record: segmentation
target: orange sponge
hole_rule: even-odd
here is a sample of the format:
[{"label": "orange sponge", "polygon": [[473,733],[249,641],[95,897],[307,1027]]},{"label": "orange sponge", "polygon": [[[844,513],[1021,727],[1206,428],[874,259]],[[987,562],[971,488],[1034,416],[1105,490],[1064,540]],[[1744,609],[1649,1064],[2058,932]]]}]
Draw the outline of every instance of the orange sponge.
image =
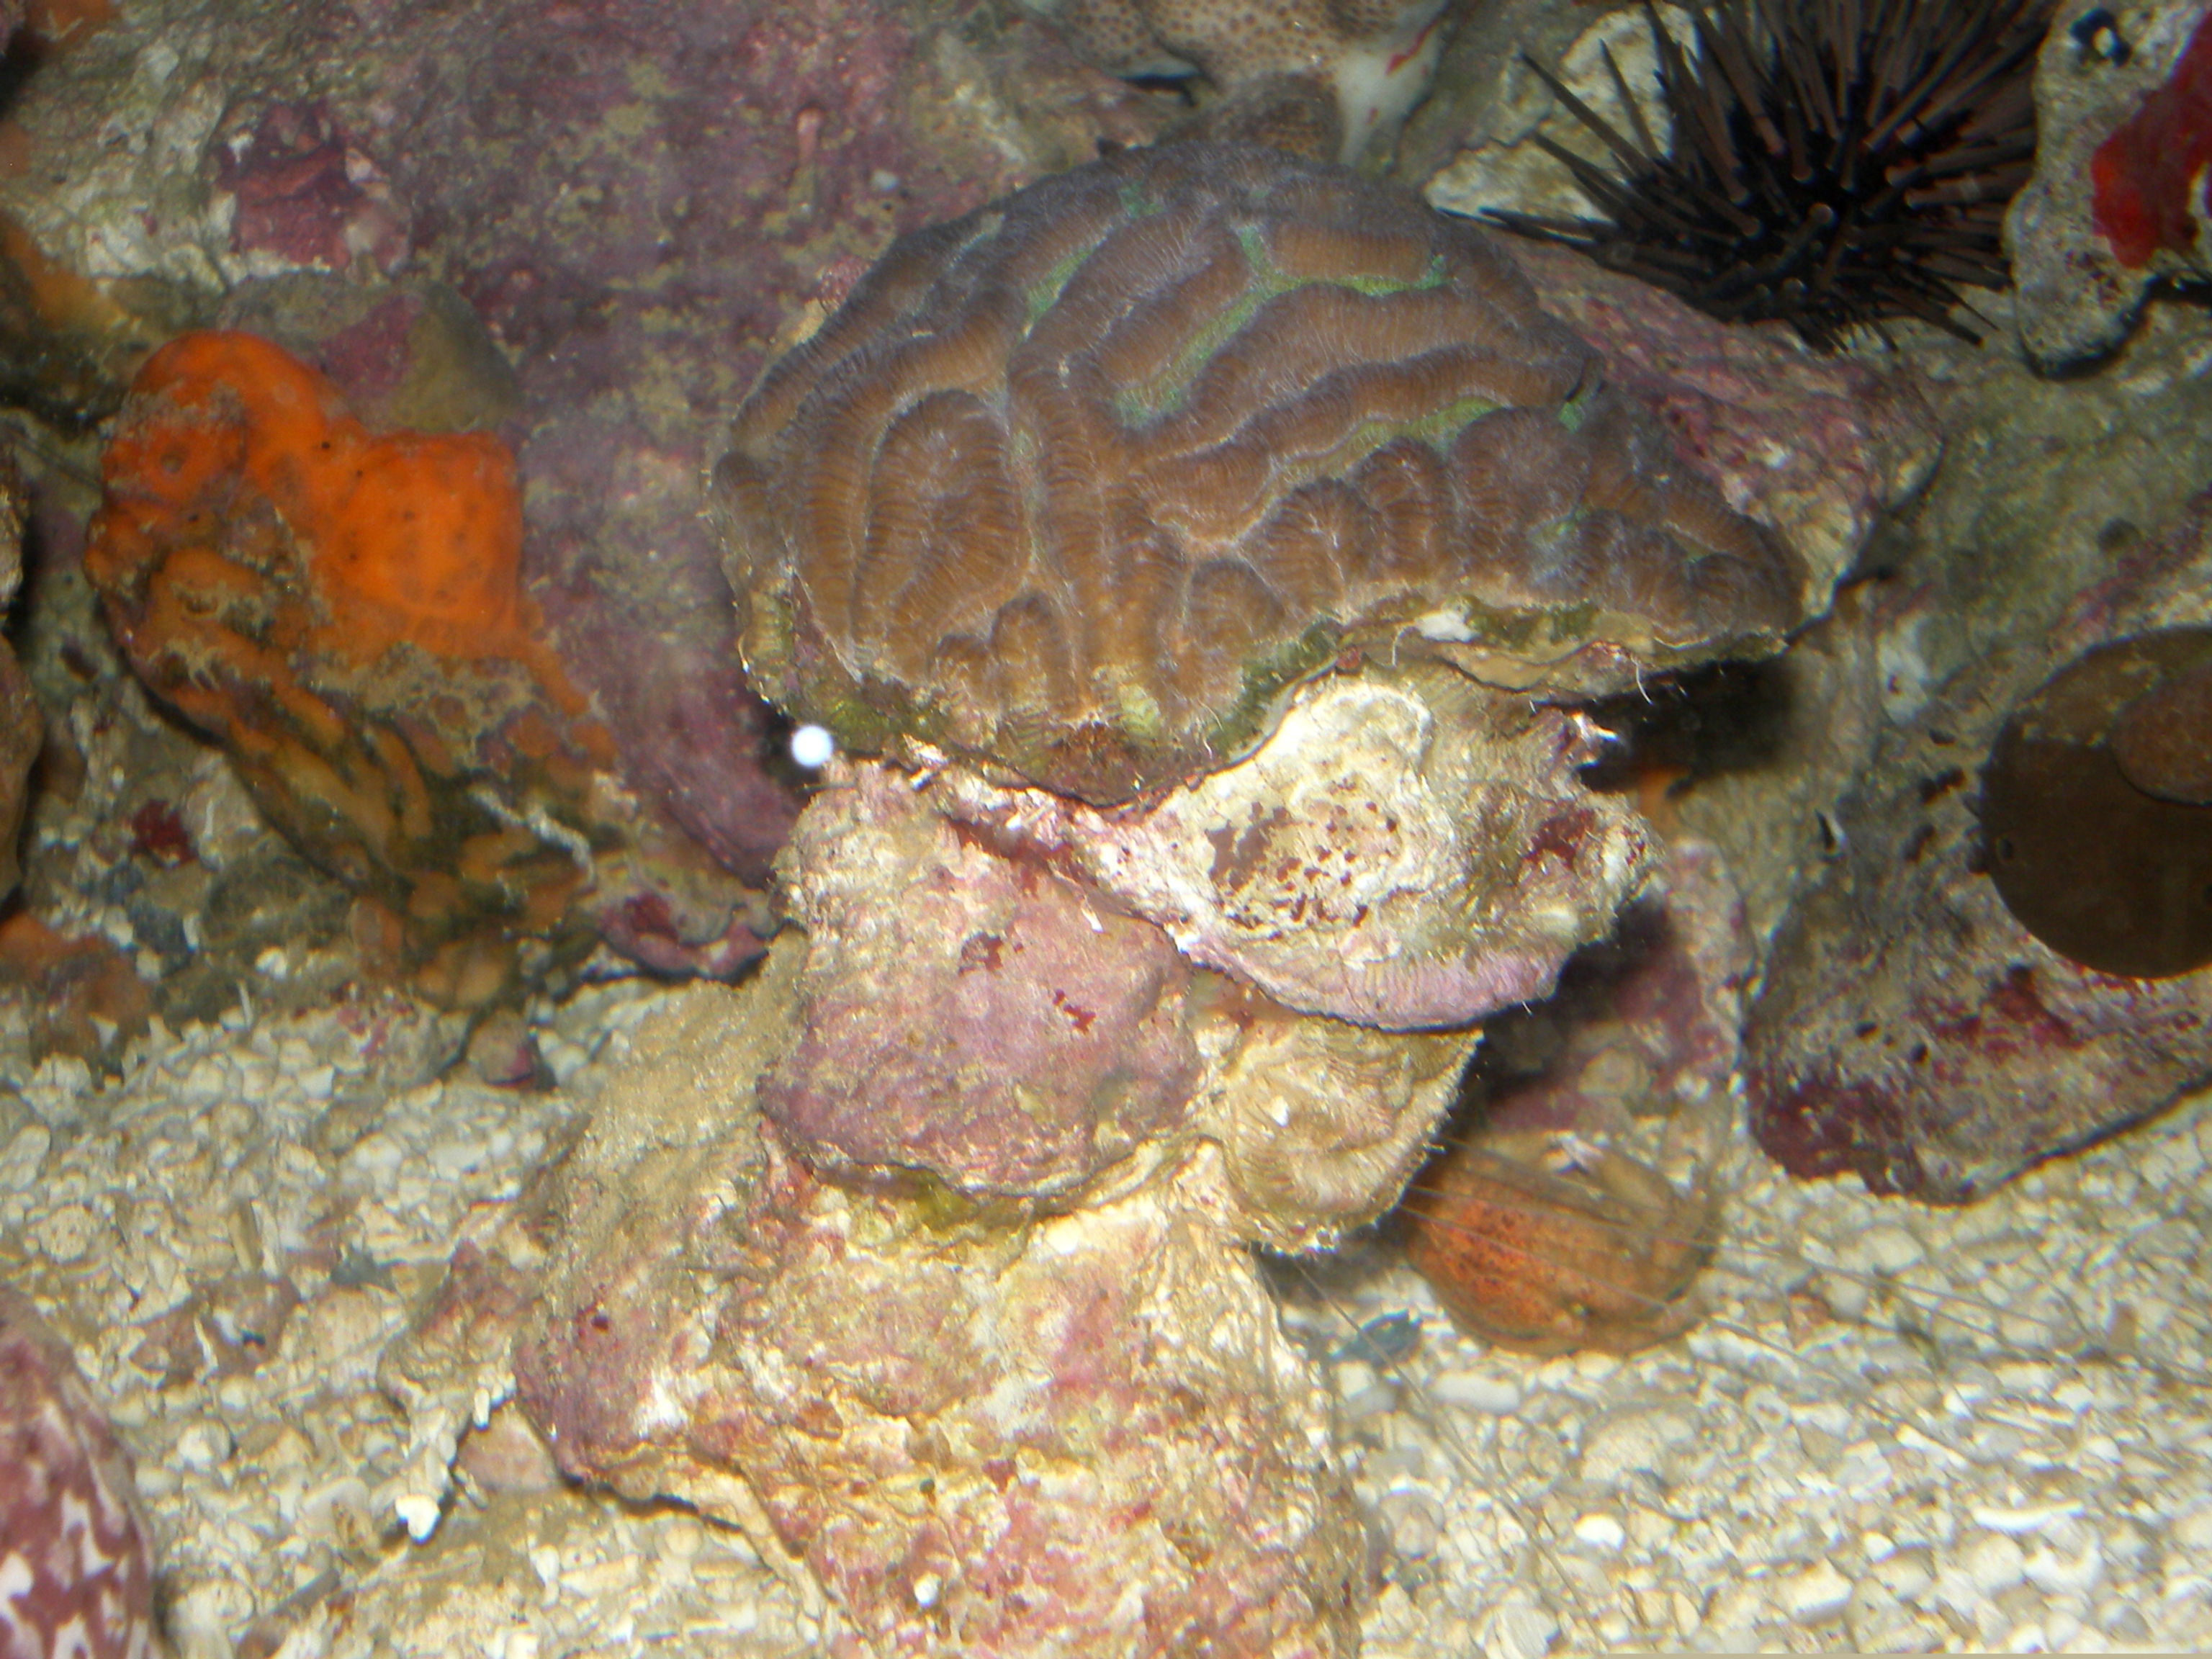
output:
[{"label": "orange sponge", "polygon": [[105,501],[93,525],[85,563],[121,645],[148,684],[228,747],[264,812],[313,859],[381,909],[402,965],[433,995],[475,1004],[515,983],[523,957],[572,943],[569,899],[591,879],[590,851],[606,837],[587,812],[594,769],[610,763],[611,744],[562,673],[520,581],[522,511],[512,455],[493,435],[370,432],[326,379],[267,341],[236,331],[182,336],[147,361],[103,459]]},{"label": "orange sponge", "polygon": [[[145,558],[149,541],[194,536],[192,519],[250,499],[266,504],[307,550],[308,575],[323,605],[315,645],[368,663],[403,639],[439,654],[469,659],[516,656],[560,677],[533,634],[538,620],[520,589],[522,508],[511,453],[490,434],[369,434],[326,379],[276,345],[251,334],[219,331],[185,334],[149,359],[132,388],[137,414],[110,446],[105,465],[107,501],[89,558],[96,583]],[[197,531],[216,533],[204,518]]]}]

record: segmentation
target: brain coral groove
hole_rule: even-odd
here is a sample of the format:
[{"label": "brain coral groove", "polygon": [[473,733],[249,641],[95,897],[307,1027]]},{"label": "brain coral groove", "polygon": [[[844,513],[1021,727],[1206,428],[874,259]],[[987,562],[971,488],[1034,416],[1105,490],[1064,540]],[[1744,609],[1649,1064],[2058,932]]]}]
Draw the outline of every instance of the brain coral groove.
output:
[{"label": "brain coral groove", "polygon": [[749,665],[765,692],[866,750],[913,735],[1103,805],[1234,758],[1267,732],[1284,690],[1357,647],[1440,656],[1493,684],[1577,696],[1615,689],[1641,668],[1775,641],[1796,619],[1800,578],[1790,551],[1676,465],[1666,436],[1639,407],[1601,382],[1596,355],[1554,317],[1481,232],[1347,173],[1256,147],[1189,144],[1117,154],[901,241],[818,333],[768,371],[739,415],[717,482]]}]

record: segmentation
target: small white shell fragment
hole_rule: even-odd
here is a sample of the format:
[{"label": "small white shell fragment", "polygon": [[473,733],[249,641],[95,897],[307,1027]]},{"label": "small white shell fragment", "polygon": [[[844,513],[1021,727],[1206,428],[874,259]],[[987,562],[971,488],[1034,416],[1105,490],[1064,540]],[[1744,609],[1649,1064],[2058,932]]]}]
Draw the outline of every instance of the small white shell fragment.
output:
[{"label": "small white shell fragment", "polygon": [[174,1455],[185,1468],[203,1471],[212,1469],[228,1459],[234,1447],[229,1431],[219,1421],[204,1419],[187,1425],[175,1442]]},{"label": "small white shell fragment", "polygon": [[1520,1384],[1510,1377],[1463,1370],[1445,1373],[1430,1384],[1428,1392],[1440,1403],[1463,1407],[1474,1411],[1501,1417],[1519,1410],[1524,1395]]},{"label": "small white shell fragment", "polygon": [[44,1124],[34,1121],[25,1125],[0,1150],[0,1192],[28,1192],[37,1179],[52,1144],[52,1135]]},{"label": "small white shell fragment", "polygon": [[1560,1627],[1557,1617],[1547,1608],[1513,1600],[1499,1605],[1490,1617],[1484,1651],[1500,1659],[1538,1659],[1548,1653]]},{"label": "small white shell fragment", "polygon": [[1782,1582],[1778,1599],[1784,1611],[1798,1624],[1818,1624],[1841,1613],[1850,1600],[1854,1588],[1852,1581],[1841,1573],[1832,1562],[1825,1559]]},{"label": "small white shell fragment", "polygon": [[1605,1513],[1590,1513],[1578,1517],[1573,1524],[1572,1534],[1578,1540],[1593,1548],[1609,1553],[1619,1552],[1627,1541],[1626,1529],[1618,1519]]},{"label": "small white shell fragment", "polygon": [[2025,1576],[2025,1555],[2019,1543],[2001,1534],[1988,1534],[1965,1545],[1955,1557],[1954,1571],[1982,1595],[1990,1597],[2020,1583]]},{"label": "small white shell fragment", "polygon": [[1969,1510],[1977,1526],[2016,1537],[2041,1532],[2056,1522],[2079,1515],[2085,1506],[2078,1502],[2007,1508],[1977,1504]]},{"label": "small white shell fragment", "polygon": [[413,1541],[418,1544],[426,1542],[435,1531],[440,1519],[440,1505],[436,1497],[422,1492],[409,1492],[401,1495],[394,1500],[394,1510]]},{"label": "small white shell fragment", "polygon": [[1861,1235],[1847,1255],[1848,1265],[1861,1266],[1881,1273],[1897,1273],[1923,1261],[1926,1252],[1917,1238],[1904,1226],[1887,1224],[1871,1227]]},{"label": "small white shell fragment", "polygon": [[1426,1492],[1414,1489],[1403,1489],[1387,1493],[1376,1505],[1395,1552],[1401,1559],[1424,1561],[1435,1554],[1444,1535],[1444,1516],[1436,1499]]},{"label": "small white shell fragment", "polygon": [[71,1203],[48,1212],[32,1229],[32,1240],[43,1255],[57,1264],[69,1264],[82,1261],[91,1248],[97,1231],[97,1220],[85,1205]]}]

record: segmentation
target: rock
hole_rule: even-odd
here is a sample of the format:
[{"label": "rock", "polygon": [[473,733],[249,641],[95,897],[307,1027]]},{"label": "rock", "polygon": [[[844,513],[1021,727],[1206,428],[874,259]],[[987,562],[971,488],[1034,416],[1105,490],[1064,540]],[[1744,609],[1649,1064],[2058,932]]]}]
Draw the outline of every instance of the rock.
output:
[{"label": "rock", "polygon": [[1778,1588],[1777,1601],[1782,1611],[1796,1623],[1805,1626],[1822,1624],[1842,1614],[1851,1601],[1856,1586],[1829,1561],[1824,1559],[1783,1581]]},{"label": "rock", "polygon": [[1440,54],[1451,8],[1446,0],[1395,0],[1356,7],[1315,0],[1263,0],[1258,4],[1223,3],[1223,0],[1019,0],[1024,8],[1060,27],[1085,60],[1114,75],[1158,79],[1204,78],[1222,100],[1207,109],[1195,130],[1210,137],[1258,141],[1313,157],[1352,162],[1372,152],[1386,154],[1409,112],[1425,93]]},{"label": "rock", "polygon": [[[2059,953],[2009,908],[1991,866],[2031,853],[1994,840],[1984,827],[2004,777],[2002,733],[2009,717],[2058,669],[2098,646],[2154,630],[2210,621],[2203,601],[2212,562],[2212,501],[2201,497],[2172,532],[2124,559],[2117,573],[2084,590],[2056,628],[1992,652],[1960,672],[1879,744],[1872,771],[1839,811],[1847,844],[1824,881],[1802,897],[1777,937],[1745,1041],[1753,1128],[1768,1152],[1800,1176],[1855,1171],[1874,1189],[1955,1203],[1984,1192],[2039,1158],[2077,1146],[2151,1113],[2212,1074],[2212,969],[2151,978],[2087,965]],[[2054,871],[2051,881],[2089,891],[2124,823],[2100,816],[2071,879]],[[2043,804],[2058,828],[2079,824],[2084,808],[2053,796]],[[2142,854],[2123,854],[2117,875],[2142,863]]]},{"label": "rock", "polygon": [[1486,1046],[1466,1081],[1468,1109],[1486,1127],[1508,1133],[1571,1131],[1596,1139],[1625,1131],[1638,1119],[1679,1116],[1692,1127],[1711,1120],[1728,1095],[1739,1056],[1744,985],[1754,961],[1753,945],[1730,871],[1711,845],[1685,837],[1656,850],[1650,880],[1622,911],[1612,935],[1581,951],[1561,975],[1557,993],[1539,1005],[1501,1013],[1486,1027]]},{"label": "rock", "polygon": [[[1429,1141],[1484,1017],[1547,989],[1571,951],[1602,933],[1650,859],[1641,822],[1582,784],[1595,730],[1559,708],[1679,664],[1775,649],[1828,584],[1678,459],[1657,422],[1480,234],[1348,174],[1254,147],[1188,144],[1117,155],[903,241],[754,389],[715,477],[749,668],[787,715],[840,739],[776,868],[799,926],[741,998],[699,1001],[597,1109],[544,1229],[556,1255],[514,1362],[519,1395],[567,1471],[636,1497],[673,1496],[774,1538],[876,1643],[970,1652],[1119,1650],[1138,1627],[1227,1650],[1342,1650],[1367,1572],[1305,1369],[1273,1328],[1243,1248],[1324,1249],[1391,1205]],[[1709,1249],[1709,1207],[1606,1162],[1589,1185],[1656,1203],[1652,1275],[1595,1309],[1584,1328],[1626,1346]],[[1226,1436],[1254,1474],[1220,1480]]]},{"label": "rock", "polygon": [[[1559,100],[1530,63],[1547,65],[1559,82],[1621,134],[1632,132],[1638,118],[1662,152],[1671,145],[1673,117],[1658,84],[1660,66],[1645,13],[1641,8],[1607,12],[1585,23],[1572,14],[1540,14],[1516,18],[1517,52],[1485,53],[1477,72],[1483,84],[1457,88],[1465,107],[1449,132],[1451,157],[1429,173],[1423,193],[1438,210],[1472,217],[1487,210],[1502,210],[1563,221],[1598,217],[1604,209],[1578,185],[1572,172],[1534,138],[1571,153],[1606,173],[1618,167],[1618,157]],[[1689,13],[1679,4],[1662,3],[1653,9],[1676,46],[1694,53],[1696,42]],[[1478,22],[1448,50],[1448,61],[1465,72],[1465,47],[1483,31]],[[1635,103],[1633,112],[1624,106],[1607,60],[1609,56]],[[1546,35],[1563,38],[1554,51],[1540,43]],[[1437,112],[1424,112],[1423,125],[1434,128]],[[1495,31],[1501,15],[1494,11],[1483,22]]]},{"label": "rock", "polygon": [[1646,831],[1620,800],[1583,788],[1576,770],[1592,757],[1588,729],[1571,714],[1492,694],[1434,663],[1392,670],[1377,662],[1319,678],[1290,693],[1277,727],[1249,758],[1165,792],[1141,806],[1103,811],[1039,791],[968,790],[949,810],[972,821],[1008,827],[1068,857],[1093,884],[1163,929],[1193,962],[1237,975],[1291,1009],[1392,1030],[1462,1026],[1548,993],[1569,953],[1605,934],[1620,902],[1645,880],[1652,858]]},{"label": "rock", "polygon": [[520,1398],[566,1470],[639,1498],[670,1494],[756,1531],[769,1559],[799,1559],[881,1649],[991,1654],[1121,1650],[1162,1627],[1238,1650],[1352,1652],[1364,1540],[1327,1445],[1325,1397],[1280,1335],[1271,1304],[1234,1232],[1218,1156],[1201,1148],[1136,1192],[1046,1219],[826,1185],[791,1158],[751,1104],[759,1064],[795,1040],[800,943],[788,941],[742,991],[698,994],[639,1040],[639,1060],[610,1088],[563,1176],[556,1255],[515,1361]]},{"label": "rock", "polygon": [[131,1460],[94,1404],[66,1346],[23,1294],[0,1285],[0,1629],[11,1659],[140,1659],[161,1650],[154,1613],[151,1546],[136,1494]]},{"label": "rock", "polygon": [[2160,279],[2201,280],[2212,271],[2212,235],[2201,200],[2204,112],[2212,96],[2212,8],[2203,0],[2141,0],[2113,8],[2062,9],[2039,54],[2035,84],[2039,137],[2036,176],[2013,202],[2005,227],[2014,277],[2022,349],[2038,367],[2056,373],[2107,356],[2120,346]]},{"label": "rock", "polygon": [[1108,906],[1096,892],[1053,869],[1042,854],[1005,856],[931,810],[903,779],[869,766],[848,787],[827,791],[802,818],[785,864],[795,919],[809,935],[806,966],[799,983],[805,1034],[763,1081],[762,1109],[817,1170],[924,1170],[962,1194],[1044,1197],[1067,1193],[1182,1124],[1198,1080],[1188,968],[1164,933]]},{"label": "rock", "polygon": [[27,911],[19,911],[0,921],[0,989],[21,997],[29,1012],[28,1048],[34,1062],[61,1054],[112,1070],[119,1069],[129,1042],[147,1030],[151,1005],[148,989],[129,959],[102,935],[66,936]]},{"label": "rock", "polygon": [[1570,250],[1513,239],[1500,239],[1553,311],[1600,353],[1607,377],[1656,417],[1683,464],[1717,489],[1729,507],[1780,535],[1802,562],[1805,613],[1819,616],[1881,519],[1909,503],[1933,473],[1943,447],[1936,415],[1916,374],[1907,367],[1880,370],[1852,358],[1818,356],[1802,349],[1781,324],[1746,327],[1717,321],[1666,292],[1613,272]]}]

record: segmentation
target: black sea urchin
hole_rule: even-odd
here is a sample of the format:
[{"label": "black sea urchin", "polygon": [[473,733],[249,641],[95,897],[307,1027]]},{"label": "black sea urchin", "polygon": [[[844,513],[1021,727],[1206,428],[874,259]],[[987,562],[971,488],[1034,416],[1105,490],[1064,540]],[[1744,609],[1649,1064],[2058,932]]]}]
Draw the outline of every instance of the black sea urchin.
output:
[{"label": "black sea urchin", "polygon": [[1604,59],[1633,131],[1624,135],[1532,59],[1528,65],[1620,161],[1626,176],[1617,175],[1538,137],[1609,218],[1559,219],[1492,210],[1484,217],[1506,229],[1580,248],[1611,268],[1661,286],[1724,321],[1787,320],[1814,349],[1833,349],[1855,326],[1916,316],[1972,342],[1978,337],[1950,317],[1963,285],[2001,289],[2008,280],[2000,234],[2006,203],[2031,174],[2036,141],[2031,75],[2054,0],[1722,0],[1691,9],[1699,54],[1691,62],[1647,3],[1659,89],[1674,122],[1671,152],[1662,156],[1609,51]]}]

